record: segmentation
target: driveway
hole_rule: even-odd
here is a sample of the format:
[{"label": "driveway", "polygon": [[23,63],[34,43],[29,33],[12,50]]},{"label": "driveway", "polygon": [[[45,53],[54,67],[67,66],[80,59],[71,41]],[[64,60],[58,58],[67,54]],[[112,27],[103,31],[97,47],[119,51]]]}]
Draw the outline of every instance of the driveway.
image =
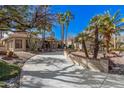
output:
[{"label": "driveway", "polygon": [[44,53],[40,55],[37,55],[33,57],[27,61],[22,69],[20,84],[20,87],[23,88],[85,88],[90,87],[94,88],[105,87],[124,87],[124,76],[107,74],[103,73],[88,71],[82,68],[81,66],[75,65],[69,60],[65,59],[63,52],[51,52],[49,53]]}]

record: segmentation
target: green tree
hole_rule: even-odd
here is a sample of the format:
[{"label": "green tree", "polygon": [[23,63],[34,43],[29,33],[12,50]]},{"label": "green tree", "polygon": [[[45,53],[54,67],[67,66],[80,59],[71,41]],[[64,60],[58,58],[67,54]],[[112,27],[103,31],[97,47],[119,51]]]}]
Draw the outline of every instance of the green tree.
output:
[{"label": "green tree", "polygon": [[66,22],[65,20],[66,28],[66,35],[65,39],[66,37],[65,42],[67,46],[67,42],[68,32],[68,28],[71,20],[75,18],[74,17],[71,12],[72,11],[67,11],[65,12]]},{"label": "green tree", "polygon": [[55,20],[56,22],[55,15],[51,13],[49,8],[51,7],[44,5],[46,6],[39,6],[37,10],[36,11],[37,14],[35,15],[37,15],[36,20],[36,27],[37,27],[41,34],[43,34],[43,45],[44,43],[45,39],[46,35],[45,37],[46,32],[50,32],[52,29],[52,25],[53,27]]},{"label": "green tree", "polygon": [[104,13],[102,19],[103,17],[102,21],[103,19],[102,23],[101,28],[104,29],[99,32],[102,34],[104,41],[105,39],[106,51],[109,52],[109,48],[111,39],[113,35],[117,35],[118,34],[122,31],[124,30],[123,18],[121,16],[120,11],[118,11],[113,15],[112,16],[109,11],[105,12],[105,15]]},{"label": "green tree", "polygon": [[16,29],[16,30],[20,30],[21,28],[21,30],[24,29],[25,25],[26,26],[24,19],[23,21],[24,17],[24,14],[27,10],[27,6],[2,6],[0,12],[0,30],[2,31],[6,30],[4,31],[10,30],[8,31],[12,31]]},{"label": "green tree", "polygon": [[58,22],[61,26],[61,43],[63,46],[64,42],[64,30],[66,19],[65,15],[63,13],[59,13],[57,14],[58,20]]},{"label": "green tree", "polygon": [[96,59],[98,55],[99,47],[100,42],[99,44],[100,40],[99,42],[99,31],[103,30],[101,28],[102,19],[102,15],[98,15],[94,17],[90,20],[90,21],[89,25],[87,29],[88,30],[86,31],[90,33],[93,38],[94,36],[94,49],[93,58],[95,58]]},{"label": "green tree", "polygon": [[84,33],[86,32],[82,32],[80,33],[75,37],[75,41],[78,42],[80,42],[82,45],[82,50],[84,50],[85,55],[88,59],[89,57],[89,55],[87,49],[86,44],[85,40],[86,41],[90,38],[89,34]]},{"label": "green tree", "polygon": [[3,31],[3,30],[10,31],[28,31],[30,33],[29,36],[30,40],[32,37],[32,32],[36,31],[37,32],[41,33],[41,31],[51,31],[53,23],[53,20],[56,19],[52,17],[54,17],[54,14],[50,13],[48,9],[49,6],[48,5],[46,9],[46,6],[1,6],[0,9],[1,7],[0,14],[0,30]]}]

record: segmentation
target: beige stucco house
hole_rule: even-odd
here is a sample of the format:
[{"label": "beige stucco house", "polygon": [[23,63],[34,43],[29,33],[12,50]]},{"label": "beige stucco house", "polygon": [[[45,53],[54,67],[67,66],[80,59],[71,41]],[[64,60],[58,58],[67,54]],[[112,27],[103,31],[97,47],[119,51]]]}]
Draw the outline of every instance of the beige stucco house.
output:
[{"label": "beige stucco house", "polygon": [[[4,45],[6,50],[17,51],[25,51],[29,49],[28,41],[29,33],[28,32],[20,31],[16,31],[12,34],[8,35],[8,37],[2,39],[3,45]],[[38,39],[37,36],[33,35],[33,38]]]}]

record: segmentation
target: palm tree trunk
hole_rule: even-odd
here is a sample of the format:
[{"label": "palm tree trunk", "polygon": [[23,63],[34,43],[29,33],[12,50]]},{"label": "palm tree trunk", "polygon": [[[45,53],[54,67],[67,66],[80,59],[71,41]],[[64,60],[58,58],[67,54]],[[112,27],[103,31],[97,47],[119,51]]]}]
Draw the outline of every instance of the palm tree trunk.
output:
[{"label": "palm tree trunk", "polygon": [[106,50],[108,54],[109,52],[109,42],[110,41],[106,40]]},{"label": "palm tree trunk", "polygon": [[106,52],[109,53],[109,45],[111,38],[111,36],[110,35],[106,35],[105,39],[106,37]]},{"label": "palm tree trunk", "polygon": [[85,41],[86,40],[82,39],[82,49],[84,49],[85,55],[88,59],[89,57],[86,46]]},{"label": "palm tree trunk", "polygon": [[67,43],[68,31],[68,24],[66,27],[66,41],[65,42],[67,48]]},{"label": "palm tree trunk", "polygon": [[62,24],[61,27],[62,31],[61,29],[61,40],[62,38],[61,42],[62,41],[61,43],[63,47],[64,43],[64,24]]},{"label": "palm tree trunk", "polygon": [[94,53],[93,58],[97,59],[99,48],[98,33],[98,27],[96,26],[95,32],[95,36],[94,45],[95,43],[94,48]]},{"label": "palm tree trunk", "polygon": [[114,35],[114,49],[116,49],[116,35]]}]

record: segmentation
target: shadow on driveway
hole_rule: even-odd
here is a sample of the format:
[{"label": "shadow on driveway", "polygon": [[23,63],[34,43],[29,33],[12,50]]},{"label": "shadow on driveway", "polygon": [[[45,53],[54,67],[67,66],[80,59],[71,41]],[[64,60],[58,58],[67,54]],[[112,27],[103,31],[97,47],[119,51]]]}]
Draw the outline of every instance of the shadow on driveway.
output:
[{"label": "shadow on driveway", "polygon": [[[112,75],[111,74],[107,75],[108,74],[103,73],[88,71],[79,67],[75,65],[70,62],[69,64],[65,58],[64,59],[62,54],[62,56],[59,56],[63,58],[58,58],[57,55],[53,57],[51,56],[46,56],[38,55],[37,57],[30,59],[26,65],[23,67],[26,68],[22,70],[22,74],[21,75],[22,77],[21,82],[21,86],[19,87],[36,88],[43,88],[41,87],[54,88],[56,87],[61,88],[63,87],[68,88],[66,87],[72,88],[72,87],[74,88],[79,87],[77,88],[90,87],[94,88],[105,87],[124,87],[124,79],[122,76]],[[34,70],[34,68],[30,68],[29,70],[28,66],[30,67],[29,63],[35,67],[36,70]],[[56,69],[51,69],[54,67],[56,67]],[[45,65],[45,67],[44,68],[41,66]],[[44,69],[39,69],[42,68]]]}]

